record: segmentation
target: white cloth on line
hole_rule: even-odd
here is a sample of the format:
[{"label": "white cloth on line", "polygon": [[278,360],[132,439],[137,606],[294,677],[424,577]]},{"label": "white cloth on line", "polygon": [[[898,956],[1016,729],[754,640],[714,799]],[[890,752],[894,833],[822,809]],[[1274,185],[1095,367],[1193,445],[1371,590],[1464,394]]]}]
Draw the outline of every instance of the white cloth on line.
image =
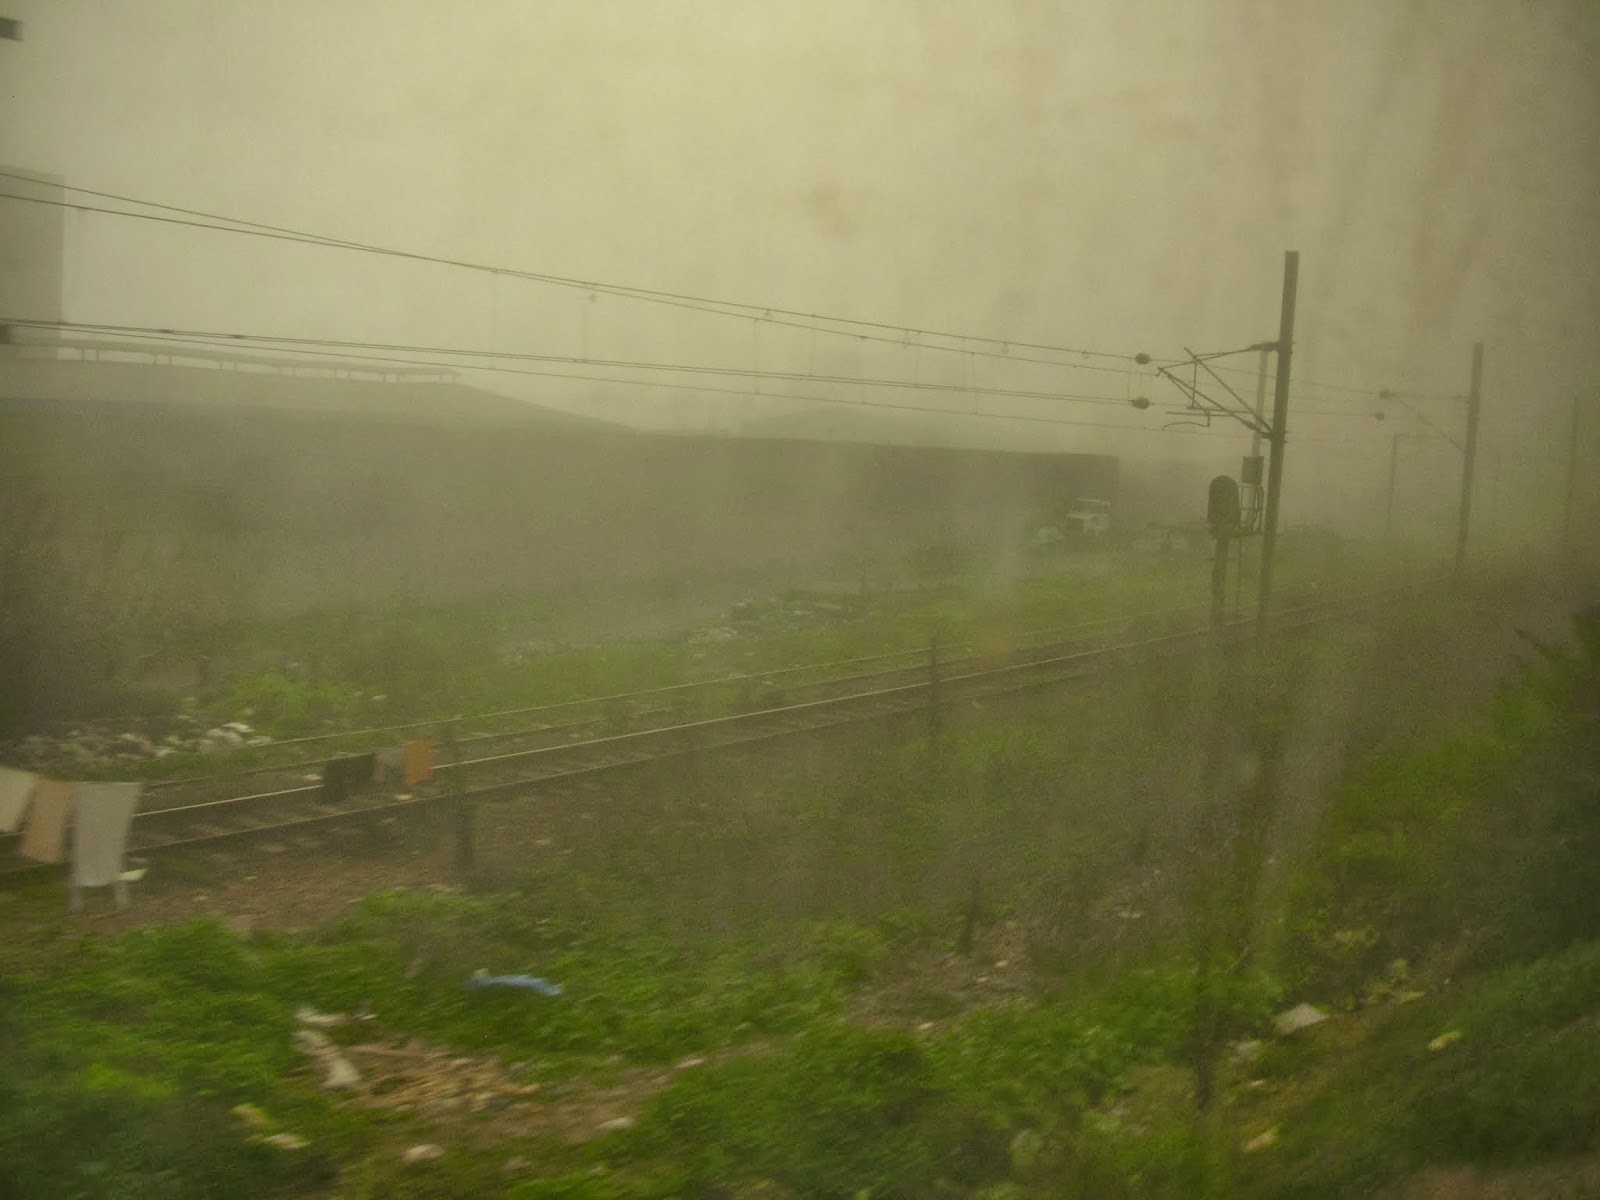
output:
[{"label": "white cloth on line", "polygon": [[32,795],[37,779],[33,773],[10,768],[0,767],[0,832],[13,832],[18,828]]},{"label": "white cloth on line", "polygon": [[123,869],[123,861],[132,817],[138,803],[143,785],[136,783],[77,783],[73,795],[72,855],[70,882],[74,887],[100,887],[117,883]]},{"label": "white cloth on line", "polygon": [[63,861],[62,842],[74,787],[72,783],[41,778],[37,780],[18,853],[39,862],[56,863]]}]

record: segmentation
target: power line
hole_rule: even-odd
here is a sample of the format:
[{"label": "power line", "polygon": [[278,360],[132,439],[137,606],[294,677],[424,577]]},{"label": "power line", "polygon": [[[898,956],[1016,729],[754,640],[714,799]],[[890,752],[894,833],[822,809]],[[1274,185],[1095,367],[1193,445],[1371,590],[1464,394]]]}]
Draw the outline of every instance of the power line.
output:
[{"label": "power line", "polygon": [[[64,191],[180,214],[180,219],[0,191],[0,198],[101,214],[340,249],[451,267],[653,303],[737,319],[746,319],[833,336],[910,348],[920,348],[1072,370],[1092,370],[1122,375],[1131,372],[1136,355],[943,331],[703,297],[690,294],[586,280],[481,263],[340,238],[93,189],[51,183]],[[1382,388],[1309,380],[1297,381],[1296,389],[1316,389],[1378,398]],[[1010,353],[1012,347],[1069,355],[1120,360],[1125,366],[1100,366]],[[997,352],[911,342],[910,338],[941,338],[1003,348]],[[806,321],[888,331],[898,335],[891,337],[810,324]],[[39,185],[40,179],[0,169],[0,178]],[[1216,364],[1214,370],[1253,377],[1253,369]],[[1454,399],[1451,395],[1416,393],[1417,399]],[[1156,358],[1154,362],[1175,365],[1185,360]]]},{"label": "power line", "polygon": [[[974,354],[1010,362],[1025,362],[1065,369],[1091,370],[1122,374],[1132,369],[1134,355],[954,333],[746,303],[528,271],[343,239],[85,188],[61,184],[62,190],[181,215],[167,216],[108,208],[65,200],[0,192],[0,198],[160,223],[354,251],[498,275],[740,319],[748,319],[830,335],[900,346],[916,346],[942,352]],[[1012,346],[1064,355],[1122,360],[1125,365],[1116,367],[1067,362],[1009,353]],[[936,338],[1001,347],[1000,351],[938,346],[908,340],[913,338]],[[0,177],[38,185],[40,181],[0,169]],[[854,326],[858,329],[836,329],[807,321]],[[858,332],[859,329],[891,331],[898,336]]]},{"label": "power line", "polygon": [[[468,368],[501,374],[653,388],[702,394],[731,395],[750,400],[784,400],[921,413],[936,416],[1004,420],[1071,427],[1114,429],[1129,432],[1162,432],[1154,427],[1068,419],[1012,413],[943,408],[807,394],[776,392],[755,393],[742,389],[502,366],[487,365]],[[460,364],[381,354],[367,355],[306,348],[296,350],[295,354],[341,360],[459,370]],[[223,343],[195,338],[172,337],[159,334],[132,333],[127,336],[155,342],[157,346],[187,345],[192,348],[216,349]]]},{"label": "power line", "polygon": [[68,329],[79,332],[203,339],[220,344],[247,343],[259,346],[319,346],[411,354],[446,355],[454,357],[551,363],[604,368],[888,388],[1097,404],[1123,408],[1128,407],[1128,399],[1098,395],[1025,390],[864,377],[821,375],[811,373],[590,358],[575,356],[358,341],[139,326],[0,318],[0,323],[29,328]]}]

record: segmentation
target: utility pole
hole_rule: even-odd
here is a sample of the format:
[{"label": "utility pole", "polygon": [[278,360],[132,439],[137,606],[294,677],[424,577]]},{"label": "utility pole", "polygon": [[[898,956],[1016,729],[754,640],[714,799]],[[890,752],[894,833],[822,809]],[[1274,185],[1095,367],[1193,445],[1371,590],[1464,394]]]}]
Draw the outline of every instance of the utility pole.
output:
[{"label": "utility pole", "polygon": [[1471,510],[1477,442],[1481,404],[1481,388],[1483,343],[1476,341],[1473,345],[1467,431],[1465,447],[1458,534],[1455,561],[1455,571],[1458,578],[1464,571]]},{"label": "utility pole", "polygon": [[1260,448],[1261,438],[1260,428],[1265,422],[1265,399],[1269,350],[1259,351],[1257,385],[1254,410],[1257,428],[1252,431],[1251,457],[1259,457],[1261,452]]},{"label": "utility pole", "polygon": [[1286,425],[1297,292],[1298,252],[1292,250],[1285,253],[1279,336],[1276,346],[1277,362],[1272,423],[1268,435],[1270,457],[1263,520],[1263,538],[1259,585],[1257,624],[1257,639],[1264,638],[1271,593],[1286,436]]},{"label": "utility pole", "polygon": [[1385,516],[1384,536],[1386,541],[1390,539],[1392,530],[1392,521],[1396,492],[1399,444],[1403,434],[1397,433],[1392,435]]},{"label": "utility pole", "polygon": [[1573,400],[1563,518],[1562,540],[1564,552],[1570,560],[1574,551],[1572,526],[1577,476],[1580,413],[1582,394],[1575,394]]}]

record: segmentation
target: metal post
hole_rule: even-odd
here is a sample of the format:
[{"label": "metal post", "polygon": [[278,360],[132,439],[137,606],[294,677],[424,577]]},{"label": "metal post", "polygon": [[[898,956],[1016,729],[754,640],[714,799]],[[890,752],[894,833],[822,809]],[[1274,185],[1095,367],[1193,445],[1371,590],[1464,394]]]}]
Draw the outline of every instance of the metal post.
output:
[{"label": "metal post", "polygon": [[1397,433],[1392,436],[1388,481],[1384,531],[1385,541],[1391,537],[1393,512],[1396,493],[1398,458],[1398,449],[1402,435]]},{"label": "metal post", "polygon": [[1279,338],[1276,345],[1277,363],[1272,424],[1268,435],[1270,456],[1263,522],[1263,537],[1257,617],[1257,638],[1264,637],[1271,595],[1286,436],[1286,425],[1297,291],[1298,252],[1290,250],[1285,255]]},{"label": "metal post", "polygon": [[1214,628],[1221,627],[1226,619],[1226,583],[1227,563],[1231,540],[1227,529],[1217,528],[1213,533],[1215,543],[1211,583],[1211,623]]},{"label": "metal post", "polygon": [[[475,863],[472,807],[464,797],[465,783],[458,775],[452,778],[449,789],[452,794],[452,822],[454,834],[455,866],[458,873],[465,874],[472,870]],[[459,764],[461,757],[458,741],[456,722],[450,721],[440,732],[438,739],[449,755],[452,764]]]},{"label": "metal post", "polygon": [[1572,531],[1574,504],[1576,488],[1581,395],[1575,395],[1573,401],[1563,518],[1562,544],[1564,552],[1570,557],[1573,553],[1573,535]]},{"label": "metal post", "polygon": [[1473,485],[1481,402],[1481,387],[1483,344],[1476,341],[1473,345],[1467,433],[1465,448],[1458,532],[1455,561],[1455,571],[1458,576],[1464,571],[1471,512]]},{"label": "metal post", "polygon": [[1251,457],[1259,457],[1261,438],[1259,428],[1265,422],[1265,399],[1269,350],[1262,349],[1259,353],[1257,387],[1254,409],[1257,427],[1252,436]]}]

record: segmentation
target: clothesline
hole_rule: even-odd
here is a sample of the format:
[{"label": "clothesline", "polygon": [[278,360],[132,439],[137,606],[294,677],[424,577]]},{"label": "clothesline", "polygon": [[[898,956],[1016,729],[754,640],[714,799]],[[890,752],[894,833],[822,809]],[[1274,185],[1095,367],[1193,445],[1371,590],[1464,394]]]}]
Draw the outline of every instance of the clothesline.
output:
[{"label": "clothesline", "polygon": [[117,907],[125,907],[124,864],[132,817],[138,806],[143,784],[132,782],[70,782],[45,778],[23,770],[0,767],[0,832],[22,832],[17,853],[40,863],[68,862],[67,835],[71,831],[68,882],[74,909],[81,901],[81,888],[110,886],[116,889]]}]

